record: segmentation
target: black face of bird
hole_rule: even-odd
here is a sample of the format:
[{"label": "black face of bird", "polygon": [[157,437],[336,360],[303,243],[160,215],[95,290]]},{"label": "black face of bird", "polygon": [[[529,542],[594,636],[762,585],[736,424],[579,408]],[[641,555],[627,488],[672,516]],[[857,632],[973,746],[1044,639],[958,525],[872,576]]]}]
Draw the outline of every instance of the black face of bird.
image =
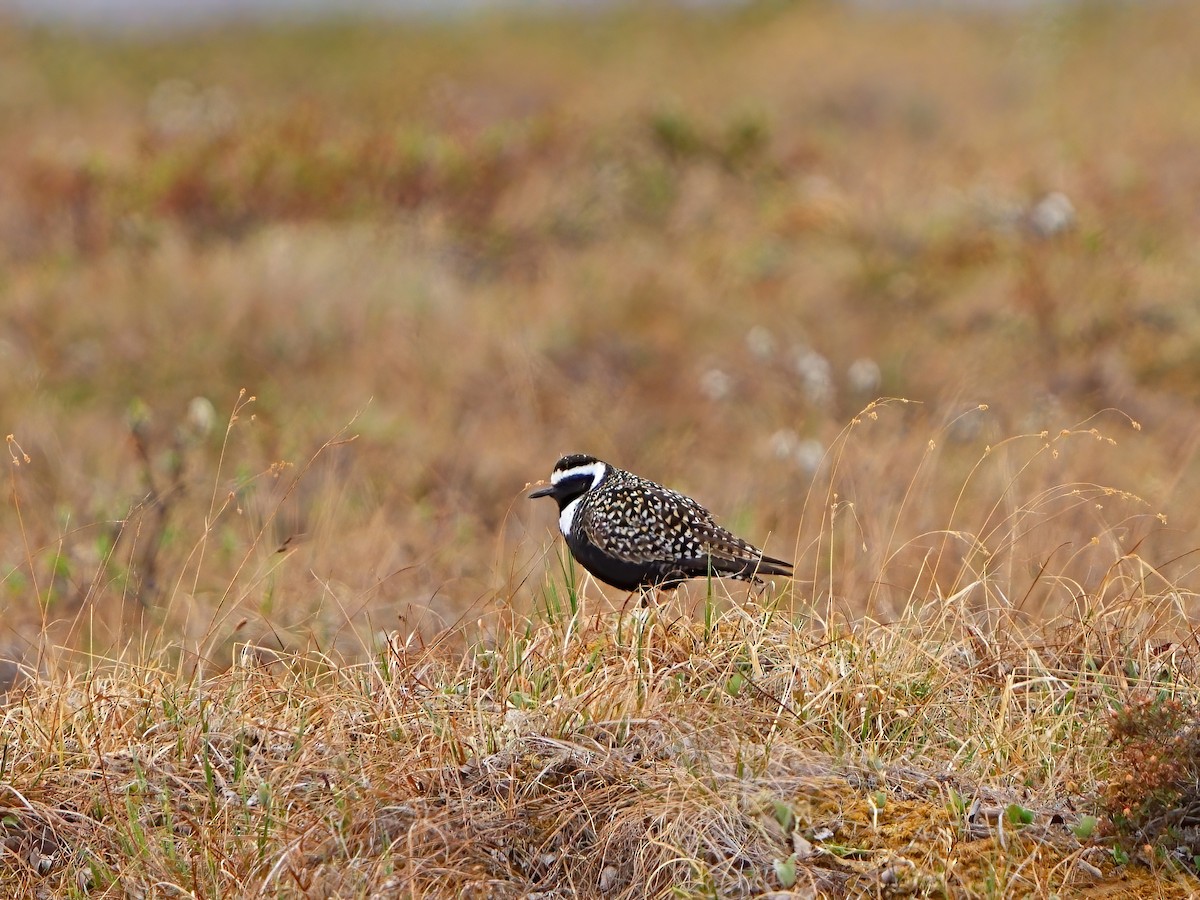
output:
[{"label": "black face of bird", "polygon": [[578,454],[563,457],[558,461],[551,476],[551,484],[532,491],[527,497],[534,499],[548,496],[554,498],[561,510],[584,493],[597,486],[608,472],[608,465],[592,457]]}]

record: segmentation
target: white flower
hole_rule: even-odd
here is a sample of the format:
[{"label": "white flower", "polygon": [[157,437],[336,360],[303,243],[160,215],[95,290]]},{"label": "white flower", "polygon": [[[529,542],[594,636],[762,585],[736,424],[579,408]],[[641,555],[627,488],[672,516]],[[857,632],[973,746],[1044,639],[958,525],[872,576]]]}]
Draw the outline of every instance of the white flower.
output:
[{"label": "white flower", "polygon": [[774,340],[768,329],[760,325],[756,325],[748,331],[745,339],[748,350],[756,359],[765,360],[770,359],[774,352]]},{"label": "white flower", "polygon": [[807,398],[815,405],[824,405],[833,400],[833,391],[832,366],[825,357],[807,347],[799,347],[794,350],[794,369],[801,377]]},{"label": "white flower", "polygon": [[879,389],[881,382],[881,371],[879,365],[872,359],[864,357],[856,360],[848,367],[847,376],[851,391],[857,394],[870,394],[875,392]]},{"label": "white flower", "polygon": [[797,466],[807,475],[811,477],[816,474],[825,456],[825,448],[820,441],[811,438],[800,442],[794,452],[794,458]]},{"label": "white flower", "polygon": [[733,379],[725,372],[715,367],[705,372],[700,379],[700,390],[709,400],[718,401],[728,398],[733,386]]},{"label": "white flower", "polygon": [[1074,226],[1076,219],[1075,209],[1069,198],[1061,192],[1052,192],[1044,197],[1033,206],[1028,215],[1028,223],[1034,233],[1043,238],[1052,237],[1068,230]]},{"label": "white flower", "polygon": [[198,435],[208,435],[216,424],[216,411],[210,400],[202,396],[196,396],[189,402],[187,410],[187,422]]},{"label": "white flower", "polygon": [[792,458],[796,452],[801,440],[798,434],[790,429],[782,429],[775,432],[771,437],[769,441],[772,453],[779,459],[783,460]]}]

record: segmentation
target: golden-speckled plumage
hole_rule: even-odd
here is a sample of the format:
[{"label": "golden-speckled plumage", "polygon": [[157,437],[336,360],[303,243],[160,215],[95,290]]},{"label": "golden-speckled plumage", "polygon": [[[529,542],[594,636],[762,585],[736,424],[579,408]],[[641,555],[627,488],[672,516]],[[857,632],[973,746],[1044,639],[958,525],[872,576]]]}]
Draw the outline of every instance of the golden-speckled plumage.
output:
[{"label": "golden-speckled plumage", "polygon": [[629,591],[642,586],[675,587],[685,579],[710,575],[755,580],[758,575],[791,575],[791,563],[765,556],[762,551],[717,524],[710,512],[690,497],[584,454],[565,455],[555,466],[551,487],[536,491],[530,496],[554,496],[560,507],[560,528],[574,557],[600,580]]}]

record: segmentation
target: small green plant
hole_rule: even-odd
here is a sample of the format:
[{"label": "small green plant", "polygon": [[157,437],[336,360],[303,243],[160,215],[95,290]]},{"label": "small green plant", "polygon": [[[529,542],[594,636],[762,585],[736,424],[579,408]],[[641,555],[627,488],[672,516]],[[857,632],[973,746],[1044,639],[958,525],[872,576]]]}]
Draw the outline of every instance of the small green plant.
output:
[{"label": "small green plant", "polygon": [[962,816],[965,812],[967,808],[967,800],[960,792],[953,788],[950,788],[947,795],[947,808],[952,815],[957,816]]},{"label": "small green plant", "polygon": [[775,818],[785,833],[790,833],[795,823],[795,814],[791,805],[781,800],[776,800],[773,806],[773,813]]},{"label": "small green plant", "polygon": [[727,680],[725,686],[726,693],[730,696],[736,698],[741,694],[746,682],[745,676],[738,672],[734,672]]},{"label": "small green plant", "polygon": [[1016,803],[1011,803],[1006,809],[1005,813],[1007,821],[1011,824],[1018,826],[1023,826],[1032,824],[1034,817],[1034,812]]},{"label": "small green plant", "polygon": [[758,159],[765,151],[770,143],[771,135],[770,123],[764,115],[755,111],[746,110],[738,113],[730,118],[725,127],[720,144],[721,157],[726,164],[732,168],[744,167]]},{"label": "small green plant", "polygon": [[1080,840],[1087,840],[1095,833],[1099,820],[1095,815],[1082,815],[1076,825],[1072,826],[1072,833]]},{"label": "small green plant", "polygon": [[797,861],[794,853],[786,859],[781,860],[779,859],[774,860],[773,865],[775,874],[781,886],[785,889],[790,889],[796,884],[797,878]]},{"label": "small green plant", "polygon": [[681,160],[696,156],[705,149],[705,143],[695,122],[685,111],[675,104],[661,106],[649,119],[649,129],[656,145],[669,157],[676,160]]}]

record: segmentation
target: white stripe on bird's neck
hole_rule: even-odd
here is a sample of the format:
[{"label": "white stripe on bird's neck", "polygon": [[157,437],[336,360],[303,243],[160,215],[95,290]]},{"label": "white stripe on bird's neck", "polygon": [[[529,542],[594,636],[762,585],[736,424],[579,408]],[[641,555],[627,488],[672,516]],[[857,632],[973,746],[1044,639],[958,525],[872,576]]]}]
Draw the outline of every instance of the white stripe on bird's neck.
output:
[{"label": "white stripe on bird's neck", "polygon": [[574,517],[582,500],[584,495],[582,494],[569,503],[560,511],[559,520],[559,526],[561,534],[565,537],[569,537]]}]

